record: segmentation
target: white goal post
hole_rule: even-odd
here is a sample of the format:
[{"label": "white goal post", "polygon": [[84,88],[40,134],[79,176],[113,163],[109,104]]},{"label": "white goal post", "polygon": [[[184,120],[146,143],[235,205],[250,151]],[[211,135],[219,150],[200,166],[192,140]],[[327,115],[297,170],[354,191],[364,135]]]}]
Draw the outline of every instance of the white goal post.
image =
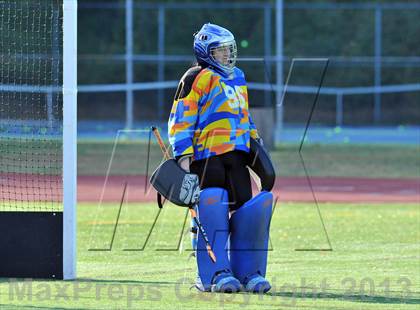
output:
[{"label": "white goal post", "polygon": [[63,278],[67,280],[76,279],[76,215],[77,193],[77,0],[63,0],[63,104]]}]

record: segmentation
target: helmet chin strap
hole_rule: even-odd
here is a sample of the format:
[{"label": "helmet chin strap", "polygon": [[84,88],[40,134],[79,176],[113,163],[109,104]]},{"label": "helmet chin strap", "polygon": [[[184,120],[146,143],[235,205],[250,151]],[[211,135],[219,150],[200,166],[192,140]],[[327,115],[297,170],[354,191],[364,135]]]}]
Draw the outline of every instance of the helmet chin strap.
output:
[{"label": "helmet chin strap", "polygon": [[233,68],[231,72],[229,72],[222,70],[219,68],[212,65],[207,66],[212,69],[224,77],[224,78],[231,79],[233,78]]}]

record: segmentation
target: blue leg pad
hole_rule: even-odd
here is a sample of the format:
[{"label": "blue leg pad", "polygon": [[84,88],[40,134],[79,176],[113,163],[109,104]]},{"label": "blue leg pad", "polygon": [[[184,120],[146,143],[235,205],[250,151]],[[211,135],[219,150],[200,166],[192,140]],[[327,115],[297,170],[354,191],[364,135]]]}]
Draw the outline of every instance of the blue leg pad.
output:
[{"label": "blue leg pad", "polygon": [[233,274],[244,286],[246,290],[254,292],[267,292],[270,288],[268,281],[264,279],[266,272],[268,243],[269,239],[269,230],[272,208],[273,197],[271,193],[263,191],[246,203],[233,214],[230,220],[230,227],[231,231],[230,240],[230,260]]},{"label": "blue leg pad", "polygon": [[[198,236],[196,256],[200,283],[197,286],[200,290],[209,291],[213,288],[223,289],[223,284],[226,280],[221,281],[224,277],[217,276],[221,274],[232,276],[229,260],[228,259],[227,244],[229,233],[229,225],[228,194],[226,190],[221,188],[208,188],[201,191],[200,196],[200,202],[198,208],[198,217],[206,233],[216,258],[216,263],[212,262],[207,253],[205,241],[198,231]],[[235,279],[238,285],[241,284]],[[229,281],[225,283],[231,285]]]}]

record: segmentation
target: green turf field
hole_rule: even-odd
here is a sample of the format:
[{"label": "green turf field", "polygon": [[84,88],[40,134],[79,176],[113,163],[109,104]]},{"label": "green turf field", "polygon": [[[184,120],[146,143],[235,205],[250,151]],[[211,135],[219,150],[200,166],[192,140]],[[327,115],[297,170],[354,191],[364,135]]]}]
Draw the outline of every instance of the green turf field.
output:
[{"label": "green turf field", "polygon": [[[269,254],[268,276],[274,288],[264,296],[245,294],[204,294],[190,289],[195,275],[195,264],[193,259],[187,260],[190,253],[188,235],[182,233],[185,209],[174,207],[166,207],[160,215],[146,245],[144,245],[158,210],[154,205],[140,204],[123,205],[114,238],[113,234],[119,205],[108,204],[98,208],[91,204],[78,204],[78,281],[57,281],[14,282],[4,279],[0,280],[0,309],[127,309],[214,309],[218,308],[261,309],[301,308],[306,309],[418,309],[420,302],[420,234],[419,230],[420,218],[419,206],[414,204],[357,204],[321,204],[320,206],[333,251],[296,251],[296,249],[317,249],[328,248],[328,243],[314,205],[288,203],[276,206],[271,228],[271,250]],[[179,239],[184,235],[183,250],[178,250]],[[112,249],[108,251],[89,251],[89,249],[109,249],[113,238]]]}]

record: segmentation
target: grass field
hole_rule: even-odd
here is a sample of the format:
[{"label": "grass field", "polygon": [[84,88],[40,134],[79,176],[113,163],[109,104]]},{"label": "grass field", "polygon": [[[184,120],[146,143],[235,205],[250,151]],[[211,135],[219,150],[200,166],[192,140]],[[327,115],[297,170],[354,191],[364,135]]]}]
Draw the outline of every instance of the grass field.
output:
[{"label": "grass field", "polygon": [[[328,236],[331,241],[332,251],[296,251],[296,249],[317,249],[328,248],[327,240],[314,205],[288,203],[276,206],[271,227],[271,245],[269,255],[268,276],[274,288],[264,296],[245,294],[208,294],[190,290],[195,274],[195,264],[193,259],[188,260],[190,252],[188,234],[182,232],[186,209],[174,207],[166,207],[160,215],[146,245],[144,245],[158,210],[154,205],[142,204],[128,204],[123,206],[114,238],[113,234],[119,206],[114,204],[107,204],[100,208],[91,204],[78,204],[78,279],[74,281],[50,281],[18,282],[5,279],[0,280],[0,309],[146,309],[213,309],[217,308],[262,309],[418,309],[420,302],[420,233],[419,229],[420,215],[419,206],[415,204],[386,204],[382,205],[346,204],[320,204]],[[89,249],[109,248],[113,238],[112,249],[107,251],[90,251]],[[184,251],[177,250],[181,235]]]},{"label": "grass field", "polygon": [[[268,272],[267,276],[274,287],[269,293],[262,296],[246,294],[208,294],[190,290],[196,274],[194,259],[188,259],[191,252],[188,233],[183,221],[188,220],[185,208],[165,207],[151,230],[159,209],[153,204],[124,204],[116,227],[119,204],[102,204],[99,209],[96,204],[78,203],[78,278],[74,281],[17,281],[0,278],[0,309],[213,309],[217,308],[262,309],[418,309],[420,304],[420,210],[418,204],[320,204],[328,238],[330,238],[332,251],[318,251],[330,247],[314,204],[285,203],[277,206],[272,220]],[[319,145],[304,145],[302,153],[309,174],[313,176],[387,178],[418,178],[420,174],[419,146]],[[83,141],[78,144],[78,175],[105,175],[112,157],[110,175],[140,175],[146,172],[147,144],[129,141],[119,141],[114,145],[112,141]],[[297,145],[281,145],[271,154],[279,176],[304,176]],[[16,155],[34,147],[31,141],[24,145],[8,141],[8,147],[2,158],[8,173],[19,172],[23,173],[56,174],[56,168],[45,171],[45,167],[14,166]],[[159,163],[162,155],[157,145],[152,145],[149,172]],[[38,147],[40,156],[50,147],[47,143],[44,147]]]}]

